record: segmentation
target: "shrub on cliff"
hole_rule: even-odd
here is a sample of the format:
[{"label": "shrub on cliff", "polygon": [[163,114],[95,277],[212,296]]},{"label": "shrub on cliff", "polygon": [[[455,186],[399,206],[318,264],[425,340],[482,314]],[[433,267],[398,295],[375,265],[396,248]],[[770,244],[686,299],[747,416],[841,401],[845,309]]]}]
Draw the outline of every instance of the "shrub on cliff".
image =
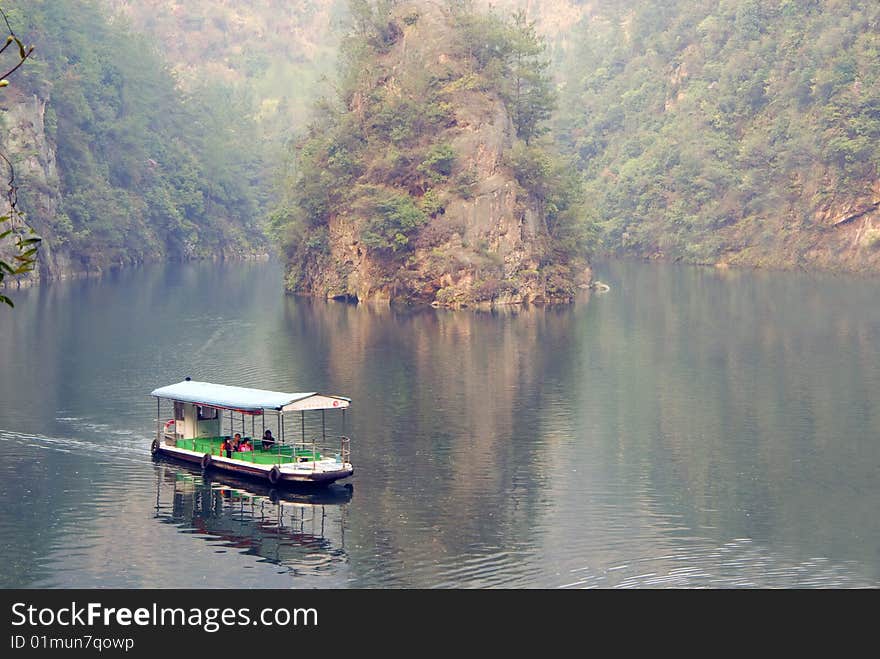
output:
[{"label": "shrub on cliff", "polygon": [[361,186],[357,211],[365,216],[366,223],[361,233],[362,243],[373,249],[397,252],[409,249],[411,235],[428,220],[428,216],[418,208],[409,195],[374,187]]},{"label": "shrub on cliff", "polygon": [[451,145],[446,142],[442,142],[431,147],[424,160],[417,168],[419,172],[423,173],[431,183],[439,183],[447,180],[451,173],[456,159],[456,155]]}]

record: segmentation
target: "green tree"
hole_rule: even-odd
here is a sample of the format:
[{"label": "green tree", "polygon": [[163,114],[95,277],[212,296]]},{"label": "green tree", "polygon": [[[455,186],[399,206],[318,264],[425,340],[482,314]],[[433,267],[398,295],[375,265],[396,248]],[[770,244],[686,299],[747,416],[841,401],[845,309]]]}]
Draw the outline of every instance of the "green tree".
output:
[{"label": "green tree", "polygon": [[528,20],[524,11],[517,11],[508,21],[493,13],[476,15],[470,5],[459,9],[458,20],[462,34],[462,51],[468,58],[472,58],[493,87],[498,89],[508,109],[518,137],[527,143],[548,130],[545,122],[550,118],[556,106],[556,91],[549,70],[550,62],[546,55],[546,44],[537,32],[535,22]]},{"label": "green tree", "polygon": [[556,105],[556,95],[551,76],[548,71],[550,63],[545,56],[545,44],[536,31],[535,22],[527,20],[525,12],[521,10],[515,13],[509,32],[509,45],[510,51],[507,64],[508,74],[504,77],[509,81],[504,94],[518,136],[528,144],[535,137],[547,131],[546,122],[551,116]]}]

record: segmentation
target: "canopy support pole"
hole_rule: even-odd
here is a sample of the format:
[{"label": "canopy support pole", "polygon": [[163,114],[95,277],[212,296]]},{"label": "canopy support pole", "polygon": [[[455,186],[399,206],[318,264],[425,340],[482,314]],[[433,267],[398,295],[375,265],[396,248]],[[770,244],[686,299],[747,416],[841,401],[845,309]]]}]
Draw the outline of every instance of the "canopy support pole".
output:
[{"label": "canopy support pole", "polygon": [[[326,431],[325,414],[325,410],[323,409],[321,410],[322,418],[322,447],[326,449]],[[317,469],[317,465],[318,455],[314,438],[313,441],[313,453],[312,457],[313,465],[313,471]]]}]

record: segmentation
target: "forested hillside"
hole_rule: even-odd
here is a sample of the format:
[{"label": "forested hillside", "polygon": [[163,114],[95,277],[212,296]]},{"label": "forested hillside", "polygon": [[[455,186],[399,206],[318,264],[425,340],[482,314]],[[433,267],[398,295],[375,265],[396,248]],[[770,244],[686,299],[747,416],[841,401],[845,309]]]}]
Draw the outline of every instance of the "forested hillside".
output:
[{"label": "forested hillside", "polygon": [[106,13],[96,1],[53,0],[4,4],[17,31],[38,47],[3,96],[1,144],[17,166],[20,205],[30,222],[44,237],[41,253],[42,273],[49,276],[165,257],[197,257],[251,252],[263,242],[254,183],[256,168],[240,134],[247,131],[247,117],[220,85],[206,84],[184,97],[160,54],[161,43],[135,34],[122,22],[106,20]]},{"label": "forested hillside", "polygon": [[872,0],[673,0],[666,2],[617,1],[596,3],[572,33],[578,46],[563,56],[561,70],[565,85],[556,135],[578,158],[586,177],[591,217],[604,228],[605,245],[614,251],[708,263],[721,262],[775,266],[874,269],[880,267],[880,42],[880,4]]}]

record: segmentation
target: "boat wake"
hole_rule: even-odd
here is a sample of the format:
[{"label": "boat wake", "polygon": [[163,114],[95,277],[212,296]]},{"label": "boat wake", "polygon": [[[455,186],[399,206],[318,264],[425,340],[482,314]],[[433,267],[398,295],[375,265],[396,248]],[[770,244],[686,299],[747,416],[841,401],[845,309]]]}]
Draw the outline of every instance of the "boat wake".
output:
[{"label": "boat wake", "polygon": [[[0,429],[0,442],[6,442],[20,444],[43,449],[69,453],[81,453],[106,455],[111,447],[105,442],[100,442],[72,437],[52,437],[35,433],[26,433],[8,430]],[[149,443],[148,438],[136,437],[130,431],[126,433],[136,439],[130,444],[113,443],[112,448],[114,461],[124,461],[140,463],[145,463],[151,461],[148,449]]]},{"label": "boat wake", "polygon": [[[68,425],[78,431],[87,432],[98,432],[105,435],[124,436],[130,436],[134,435],[134,431],[126,429],[122,429],[114,427],[108,424],[91,421],[87,418],[70,416],[56,416],[55,421]],[[58,412],[59,415],[64,414],[63,410]]]}]

